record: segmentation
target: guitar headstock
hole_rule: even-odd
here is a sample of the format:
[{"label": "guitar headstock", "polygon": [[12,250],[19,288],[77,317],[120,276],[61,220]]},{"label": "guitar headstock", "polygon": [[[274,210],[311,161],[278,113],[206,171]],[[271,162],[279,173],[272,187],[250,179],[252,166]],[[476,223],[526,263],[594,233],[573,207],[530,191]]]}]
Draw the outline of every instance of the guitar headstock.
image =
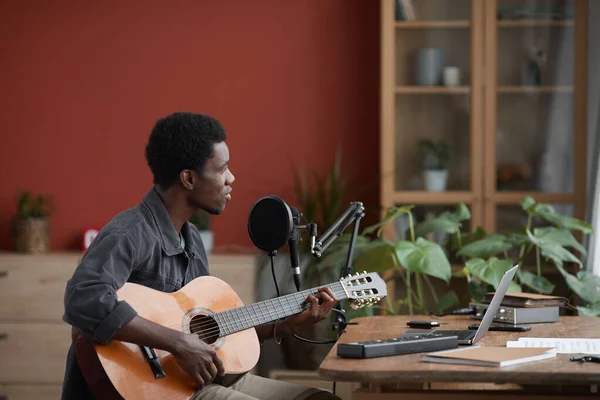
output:
[{"label": "guitar headstock", "polygon": [[361,273],[356,273],[340,279],[340,281],[351,303],[352,309],[357,309],[366,306],[370,307],[387,295],[387,289],[385,281],[375,272],[368,273],[364,271]]}]

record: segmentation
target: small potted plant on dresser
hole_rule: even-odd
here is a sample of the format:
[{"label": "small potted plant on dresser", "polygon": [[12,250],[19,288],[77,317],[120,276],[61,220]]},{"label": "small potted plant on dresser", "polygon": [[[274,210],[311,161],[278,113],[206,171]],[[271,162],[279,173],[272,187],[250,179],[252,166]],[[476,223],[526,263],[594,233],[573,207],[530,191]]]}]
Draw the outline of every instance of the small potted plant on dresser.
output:
[{"label": "small potted plant on dresser", "polygon": [[210,230],[210,216],[205,210],[199,210],[188,220],[197,227],[200,233],[201,239],[204,245],[207,255],[211,254],[213,248],[214,240],[214,234],[212,230]]},{"label": "small potted plant on dresser", "polygon": [[438,192],[445,191],[447,186],[447,179],[448,175],[447,166],[450,159],[450,149],[448,144],[441,140],[437,142],[429,139],[423,139],[418,141],[418,152],[421,168],[423,169],[425,189],[427,191]]},{"label": "small potted plant on dresser", "polygon": [[52,199],[49,195],[39,194],[36,196],[28,191],[20,191],[17,197],[17,213],[12,222],[12,233],[15,250],[19,252],[32,253],[42,253],[47,252],[50,248],[50,223],[48,217],[53,213]]}]

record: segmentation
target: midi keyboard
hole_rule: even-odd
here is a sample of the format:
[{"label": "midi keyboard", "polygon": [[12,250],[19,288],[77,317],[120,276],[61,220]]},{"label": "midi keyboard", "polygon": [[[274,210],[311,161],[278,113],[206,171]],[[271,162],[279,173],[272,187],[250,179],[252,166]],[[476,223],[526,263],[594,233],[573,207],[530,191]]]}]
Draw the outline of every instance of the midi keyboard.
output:
[{"label": "midi keyboard", "polygon": [[426,335],[403,335],[396,338],[347,343],[339,343],[337,349],[337,356],[345,358],[369,358],[435,351],[458,348],[458,336],[434,337],[429,337]]}]

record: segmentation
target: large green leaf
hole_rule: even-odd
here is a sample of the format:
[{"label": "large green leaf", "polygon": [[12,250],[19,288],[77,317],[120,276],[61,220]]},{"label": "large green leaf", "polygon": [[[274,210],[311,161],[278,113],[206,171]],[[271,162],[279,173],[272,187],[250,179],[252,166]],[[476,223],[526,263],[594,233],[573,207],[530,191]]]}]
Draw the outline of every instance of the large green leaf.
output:
[{"label": "large green leaf", "polygon": [[436,243],[420,238],[419,237],[415,243],[404,241],[397,242],[395,246],[396,251],[396,255],[402,266],[406,269],[412,272],[417,272],[424,273],[428,275],[440,278],[448,283],[451,276],[451,266],[442,248]]},{"label": "large green leaf", "polygon": [[526,270],[518,269],[518,275],[521,283],[539,293],[545,294],[549,294],[553,292],[555,285],[546,278],[542,276],[538,276]]},{"label": "large green leaf", "polygon": [[454,291],[449,291],[442,296],[438,301],[436,305],[436,314],[443,314],[444,310],[448,309],[460,303],[458,297]]},{"label": "large green leaf", "polygon": [[565,248],[559,243],[554,241],[547,237],[545,238],[539,238],[534,235],[528,230],[527,231],[528,236],[533,243],[540,248],[541,253],[544,257],[553,261],[555,265],[562,267],[564,261],[578,263],[576,264],[582,265],[579,259]]},{"label": "large green leaf", "polygon": [[587,307],[582,307],[580,306],[576,307],[579,312],[580,317],[581,316],[593,316],[595,317],[600,316],[600,303],[594,303],[596,304],[592,304]]},{"label": "large green leaf", "polygon": [[505,236],[501,234],[490,234],[482,239],[471,243],[465,246],[460,250],[458,251],[457,255],[462,256],[466,256],[478,258],[486,258],[493,255],[501,253],[511,248],[512,244],[508,242]]},{"label": "large green leaf", "polygon": [[563,246],[571,247],[579,251],[586,256],[587,253],[585,247],[580,244],[569,230],[552,227],[547,227],[543,228],[534,228],[534,236],[542,240],[546,240],[557,243]]},{"label": "large green leaf", "polygon": [[465,265],[468,268],[472,275],[487,283],[492,285],[496,290],[505,272],[513,266],[511,260],[502,260],[495,257],[492,257],[486,261],[486,260],[479,258],[468,260]]},{"label": "large green leaf", "polygon": [[563,266],[556,266],[563,276],[569,288],[574,291],[577,295],[588,303],[593,304],[600,302],[600,278],[586,271],[580,271],[577,277],[570,274],[561,267]]},{"label": "large green leaf", "polygon": [[460,229],[461,223],[449,219],[437,217],[427,221],[420,223],[415,226],[415,235],[418,237],[425,237],[428,233],[439,232],[453,233]]},{"label": "large green leaf", "polygon": [[358,271],[363,271],[383,273],[398,266],[398,261],[396,257],[395,247],[389,244],[383,244],[365,251],[361,256],[357,258],[354,264],[354,269]]},{"label": "large green leaf", "polygon": [[583,221],[569,216],[558,214],[552,206],[544,203],[536,203],[531,209],[532,213],[540,216],[549,222],[555,224],[560,227],[570,230],[575,230],[590,234],[593,230],[591,225]]}]

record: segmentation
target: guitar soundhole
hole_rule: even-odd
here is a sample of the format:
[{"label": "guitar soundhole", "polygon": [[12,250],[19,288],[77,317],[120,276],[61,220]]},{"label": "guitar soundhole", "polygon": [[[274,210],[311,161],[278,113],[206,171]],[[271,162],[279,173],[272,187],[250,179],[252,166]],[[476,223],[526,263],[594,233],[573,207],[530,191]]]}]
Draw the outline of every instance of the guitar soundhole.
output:
[{"label": "guitar soundhole", "polygon": [[219,327],[215,319],[210,316],[206,315],[196,315],[190,320],[189,327],[191,333],[196,334],[204,341],[208,344],[212,344],[219,339]]}]

